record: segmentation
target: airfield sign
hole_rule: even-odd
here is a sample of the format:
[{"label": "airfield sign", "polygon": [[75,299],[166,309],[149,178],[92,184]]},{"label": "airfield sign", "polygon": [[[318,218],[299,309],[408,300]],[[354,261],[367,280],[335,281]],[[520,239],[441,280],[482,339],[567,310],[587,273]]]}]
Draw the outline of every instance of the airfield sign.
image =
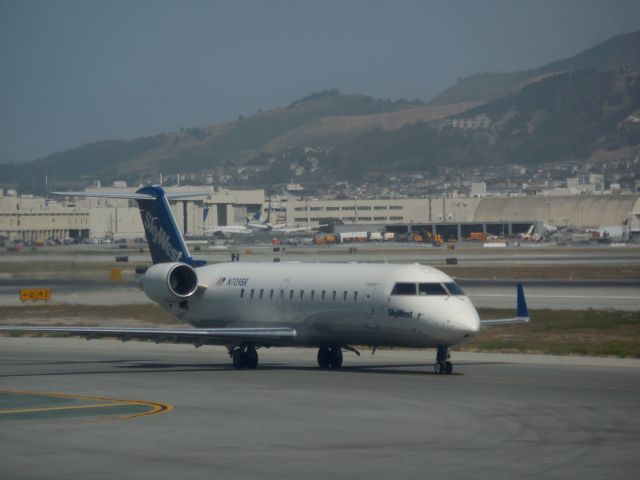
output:
[{"label": "airfield sign", "polygon": [[51,288],[38,288],[34,289],[20,289],[20,300],[23,301],[50,300],[52,295]]}]

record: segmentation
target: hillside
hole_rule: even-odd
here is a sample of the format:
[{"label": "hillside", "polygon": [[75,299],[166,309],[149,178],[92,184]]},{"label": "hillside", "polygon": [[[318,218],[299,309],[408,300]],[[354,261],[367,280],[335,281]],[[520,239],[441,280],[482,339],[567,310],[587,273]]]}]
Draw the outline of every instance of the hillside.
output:
[{"label": "hillside", "polygon": [[[362,95],[343,95],[337,90],[329,90],[313,94],[293,102],[286,107],[258,113],[247,117],[239,117],[236,121],[210,127],[182,129],[178,132],[131,140],[108,140],[87,144],[77,148],[60,152],[26,164],[0,164],[0,177],[4,185],[18,185],[28,190],[41,183],[46,168],[49,174],[49,179],[54,182],[87,176],[108,182],[120,178],[135,180],[152,172],[187,172],[210,168],[229,163],[237,163],[259,154],[263,146],[290,131],[326,117],[341,118],[381,114],[414,108],[422,104],[418,101],[376,99]],[[454,109],[446,113],[456,113]]]},{"label": "hillside", "polygon": [[442,105],[466,101],[485,102],[516,93],[525,86],[549,75],[561,72],[592,69],[602,71],[616,71],[622,68],[626,68],[635,71],[640,70],[640,31],[632,33],[620,35],[607,40],[574,56],[554,62],[533,70],[508,73],[486,73],[474,75],[460,80],[455,84],[445,90],[429,102],[429,105]]},{"label": "hillside", "polygon": [[629,116],[640,109],[640,74],[617,74],[613,72],[580,71],[554,75],[525,87],[517,94],[468,110],[454,120],[478,119],[486,115],[487,123],[486,127],[456,128],[451,123],[415,123],[393,131],[375,131],[359,136],[335,154],[332,166],[347,178],[354,178],[369,170],[387,171],[410,170],[429,171],[443,165],[451,167],[511,164],[538,164],[588,159],[595,150],[610,151],[632,146],[640,151],[640,124],[629,121]]},{"label": "hillside", "polygon": [[231,184],[265,186],[288,181],[294,174],[304,181],[330,182],[340,178],[357,179],[367,172],[427,171],[443,166],[474,166],[519,163],[538,164],[607,156],[616,151],[634,152],[640,150],[639,123],[627,119],[640,110],[640,32],[616,37],[573,57],[544,66],[534,71],[503,74],[482,74],[460,81],[428,104],[418,101],[377,99],[363,95],[343,94],[336,90],[324,90],[292,102],[288,106],[254,114],[224,124],[188,129],[132,140],[106,140],[85,145],[24,164],[0,164],[0,187],[18,187],[23,191],[41,191],[45,169],[56,188],[85,186],[90,180],[126,180],[132,184],[157,180],[159,173],[199,173],[197,179],[204,180],[203,172],[233,179]]}]

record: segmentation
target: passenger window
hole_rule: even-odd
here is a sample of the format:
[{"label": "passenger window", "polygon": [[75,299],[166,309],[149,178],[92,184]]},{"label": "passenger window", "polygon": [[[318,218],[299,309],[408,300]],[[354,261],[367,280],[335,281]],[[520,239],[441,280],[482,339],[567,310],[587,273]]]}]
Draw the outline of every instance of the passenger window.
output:
[{"label": "passenger window", "polygon": [[356,302],[358,297],[358,292],[356,291],[354,291],[354,302]]},{"label": "passenger window", "polygon": [[335,303],[336,297],[336,293],[338,292],[334,291],[332,293],[332,299]]},{"label": "passenger window", "polygon": [[313,289],[311,292],[311,301],[315,300],[314,299],[315,292]]},{"label": "passenger window", "polygon": [[250,292],[250,299],[253,299],[254,295],[254,289],[251,289]]},{"label": "passenger window", "polygon": [[416,283],[396,283],[390,295],[416,295]]},{"label": "passenger window", "polygon": [[294,295],[294,290],[290,290],[290,300],[292,300]]},{"label": "passenger window", "polygon": [[262,289],[260,290],[259,299],[261,300],[263,299],[264,291],[264,289]]},{"label": "passenger window", "polygon": [[436,296],[440,295],[441,296],[445,296],[449,294],[445,289],[442,284],[438,283],[419,283],[419,294],[422,296],[427,295]]},{"label": "passenger window", "polygon": [[300,290],[300,298],[301,302],[303,300],[304,292],[303,290]]},{"label": "passenger window", "polygon": [[322,301],[324,301],[326,296],[326,292],[327,291],[323,290],[321,296]]},{"label": "passenger window", "polygon": [[272,288],[270,291],[270,300],[273,300],[274,291]]},{"label": "passenger window", "polygon": [[244,293],[245,289],[241,289],[240,294],[240,298],[243,298],[244,297]]},{"label": "passenger window", "polygon": [[284,300],[284,291],[282,288],[280,291],[280,299],[281,301]]},{"label": "passenger window", "polygon": [[344,291],[343,294],[343,301],[346,302],[347,300],[347,296],[348,292],[346,291]]},{"label": "passenger window", "polygon": [[446,283],[444,284],[447,289],[451,295],[461,296],[465,295],[464,291],[454,282],[450,282],[452,283]]}]

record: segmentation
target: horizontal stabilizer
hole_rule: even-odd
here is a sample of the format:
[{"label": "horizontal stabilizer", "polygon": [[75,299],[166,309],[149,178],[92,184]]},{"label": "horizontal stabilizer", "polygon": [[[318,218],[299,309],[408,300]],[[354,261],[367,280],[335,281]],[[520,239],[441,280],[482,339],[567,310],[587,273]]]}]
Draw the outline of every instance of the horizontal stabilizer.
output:
[{"label": "horizontal stabilizer", "polygon": [[60,195],[86,197],[136,200],[140,210],[141,218],[153,263],[182,262],[190,265],[195,268],[204,265],[207,261],[192,259],[186,244],[177,224],[169,203],[170,199],[183,199],[201,196],[210,194],[206,192],[184,192],[166,193],[162,187],[158,185],[143,187],[134,192],[51,192]]},{"label": "horizontal stabilizer", "polygon": [[[74,191],[68,191],[64,192],[50,192],[53,194],[72,197],[110,198],[115,199],[148,200],[153,200],[157,199],[157,196],[142,193],[128,192],[96,192]],[[204,196],[211,195],[211,192],[174,192],[166,193],[165,191],[165,196],[170,200]]]},{"label": "horizontal stabilizer", "polygon": [[153,200],[156,198],[154,196],[146,194],[134,193],[135,192],[126,193],[90,192],[70,191],[65,192],[50,192],[53,194],[65,196],[76,197],[105,198],[121,199],[142,200]]}]

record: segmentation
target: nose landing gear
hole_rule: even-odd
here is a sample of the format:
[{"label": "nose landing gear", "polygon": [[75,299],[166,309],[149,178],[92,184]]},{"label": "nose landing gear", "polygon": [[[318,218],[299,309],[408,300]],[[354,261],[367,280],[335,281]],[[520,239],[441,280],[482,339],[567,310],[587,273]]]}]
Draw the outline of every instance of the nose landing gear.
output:
[{"label": "nose landing gear", "polygon": [[437,353],[436,362],[434,366],[434,372],[437,374],[453,374],[453,364],[449,361],[450,353],[448,347],[444,346],[439,346],[437,349]]}]

